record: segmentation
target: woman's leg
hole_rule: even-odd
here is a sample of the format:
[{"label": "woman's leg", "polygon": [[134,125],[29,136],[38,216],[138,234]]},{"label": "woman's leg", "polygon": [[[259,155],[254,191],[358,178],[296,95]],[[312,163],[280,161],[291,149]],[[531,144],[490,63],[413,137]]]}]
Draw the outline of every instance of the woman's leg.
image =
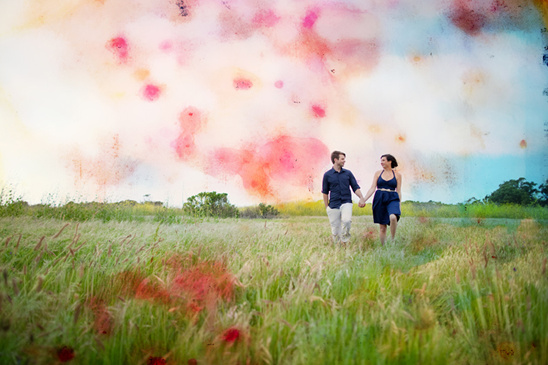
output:
[{"label": "woman's leg", "polygon": [[398,222],[397,217],[395,214],[391,214],[390,217],[390,225],[391,237],[393,241],[395,238],[397,226]]},{"label": "woman's leg", "polygon": [[387,225],[380,224],[380,237],[381,245],[385,245],[384,244],[386,240]]}]

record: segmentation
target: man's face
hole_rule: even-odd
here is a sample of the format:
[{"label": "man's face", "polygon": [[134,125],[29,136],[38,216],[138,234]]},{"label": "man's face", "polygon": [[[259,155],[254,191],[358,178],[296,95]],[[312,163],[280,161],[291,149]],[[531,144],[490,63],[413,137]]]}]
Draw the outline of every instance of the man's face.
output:
[{"label": "man's face", "polygon": [[335,159],[335,165],[336,165],[342,168],[344,166],[345,162],[345,155],[341,154],[339,155],[339,159]]}]

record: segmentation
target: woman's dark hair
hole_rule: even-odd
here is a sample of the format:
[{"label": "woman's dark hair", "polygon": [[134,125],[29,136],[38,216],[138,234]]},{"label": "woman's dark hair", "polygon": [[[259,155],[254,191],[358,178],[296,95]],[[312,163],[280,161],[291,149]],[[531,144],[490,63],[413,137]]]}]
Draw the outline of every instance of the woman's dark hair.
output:
[{"label": "woman's dark hair", "polygon": [[398,166],[398,164],[395,158],[395,157],[390,154],[385,154],[381,156],[381,158],[384,157],[389,161],[391,162],[391,167],[394,168]]}]

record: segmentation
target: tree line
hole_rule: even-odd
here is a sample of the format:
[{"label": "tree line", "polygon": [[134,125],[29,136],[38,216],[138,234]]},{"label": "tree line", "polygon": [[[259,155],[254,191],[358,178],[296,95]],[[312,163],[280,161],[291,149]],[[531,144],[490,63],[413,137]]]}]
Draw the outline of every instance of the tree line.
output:
[{"label": "tree line", "polygon": [[502,204],[513,204],[525,206],[531,206],[538,205],[544,207],[548,205],[548,179],[537,188],[537,184],[533,182],[530,182],[521,177],[522,178],[509,180],[500,184],[498,189],[485,197],[484,200],[487,203]]}]

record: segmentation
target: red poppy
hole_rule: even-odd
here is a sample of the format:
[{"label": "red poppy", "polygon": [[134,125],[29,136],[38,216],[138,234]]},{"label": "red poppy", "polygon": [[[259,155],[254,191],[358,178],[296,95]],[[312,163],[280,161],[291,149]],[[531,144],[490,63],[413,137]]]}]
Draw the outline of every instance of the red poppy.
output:
[{"label": "red poppy", "polygon": [[152,356],[148,358],[147,363],[149,365],[164,365],[167,363],[165,359],[161,357],[152,357]]},{"label": "red poppy", "polygon": [[234,328],[230,328],[224,332],[223,337],[224,341],[227,342],[234,342],[238,340],[240,336],[240,332],[238,329]]},{"label": "red poppy", "polygon": [[71,360],[75,357],[75,354],[73,349],[67,346],[64,346],[57,350],[57,356],[60,362],[67,362]]}]

